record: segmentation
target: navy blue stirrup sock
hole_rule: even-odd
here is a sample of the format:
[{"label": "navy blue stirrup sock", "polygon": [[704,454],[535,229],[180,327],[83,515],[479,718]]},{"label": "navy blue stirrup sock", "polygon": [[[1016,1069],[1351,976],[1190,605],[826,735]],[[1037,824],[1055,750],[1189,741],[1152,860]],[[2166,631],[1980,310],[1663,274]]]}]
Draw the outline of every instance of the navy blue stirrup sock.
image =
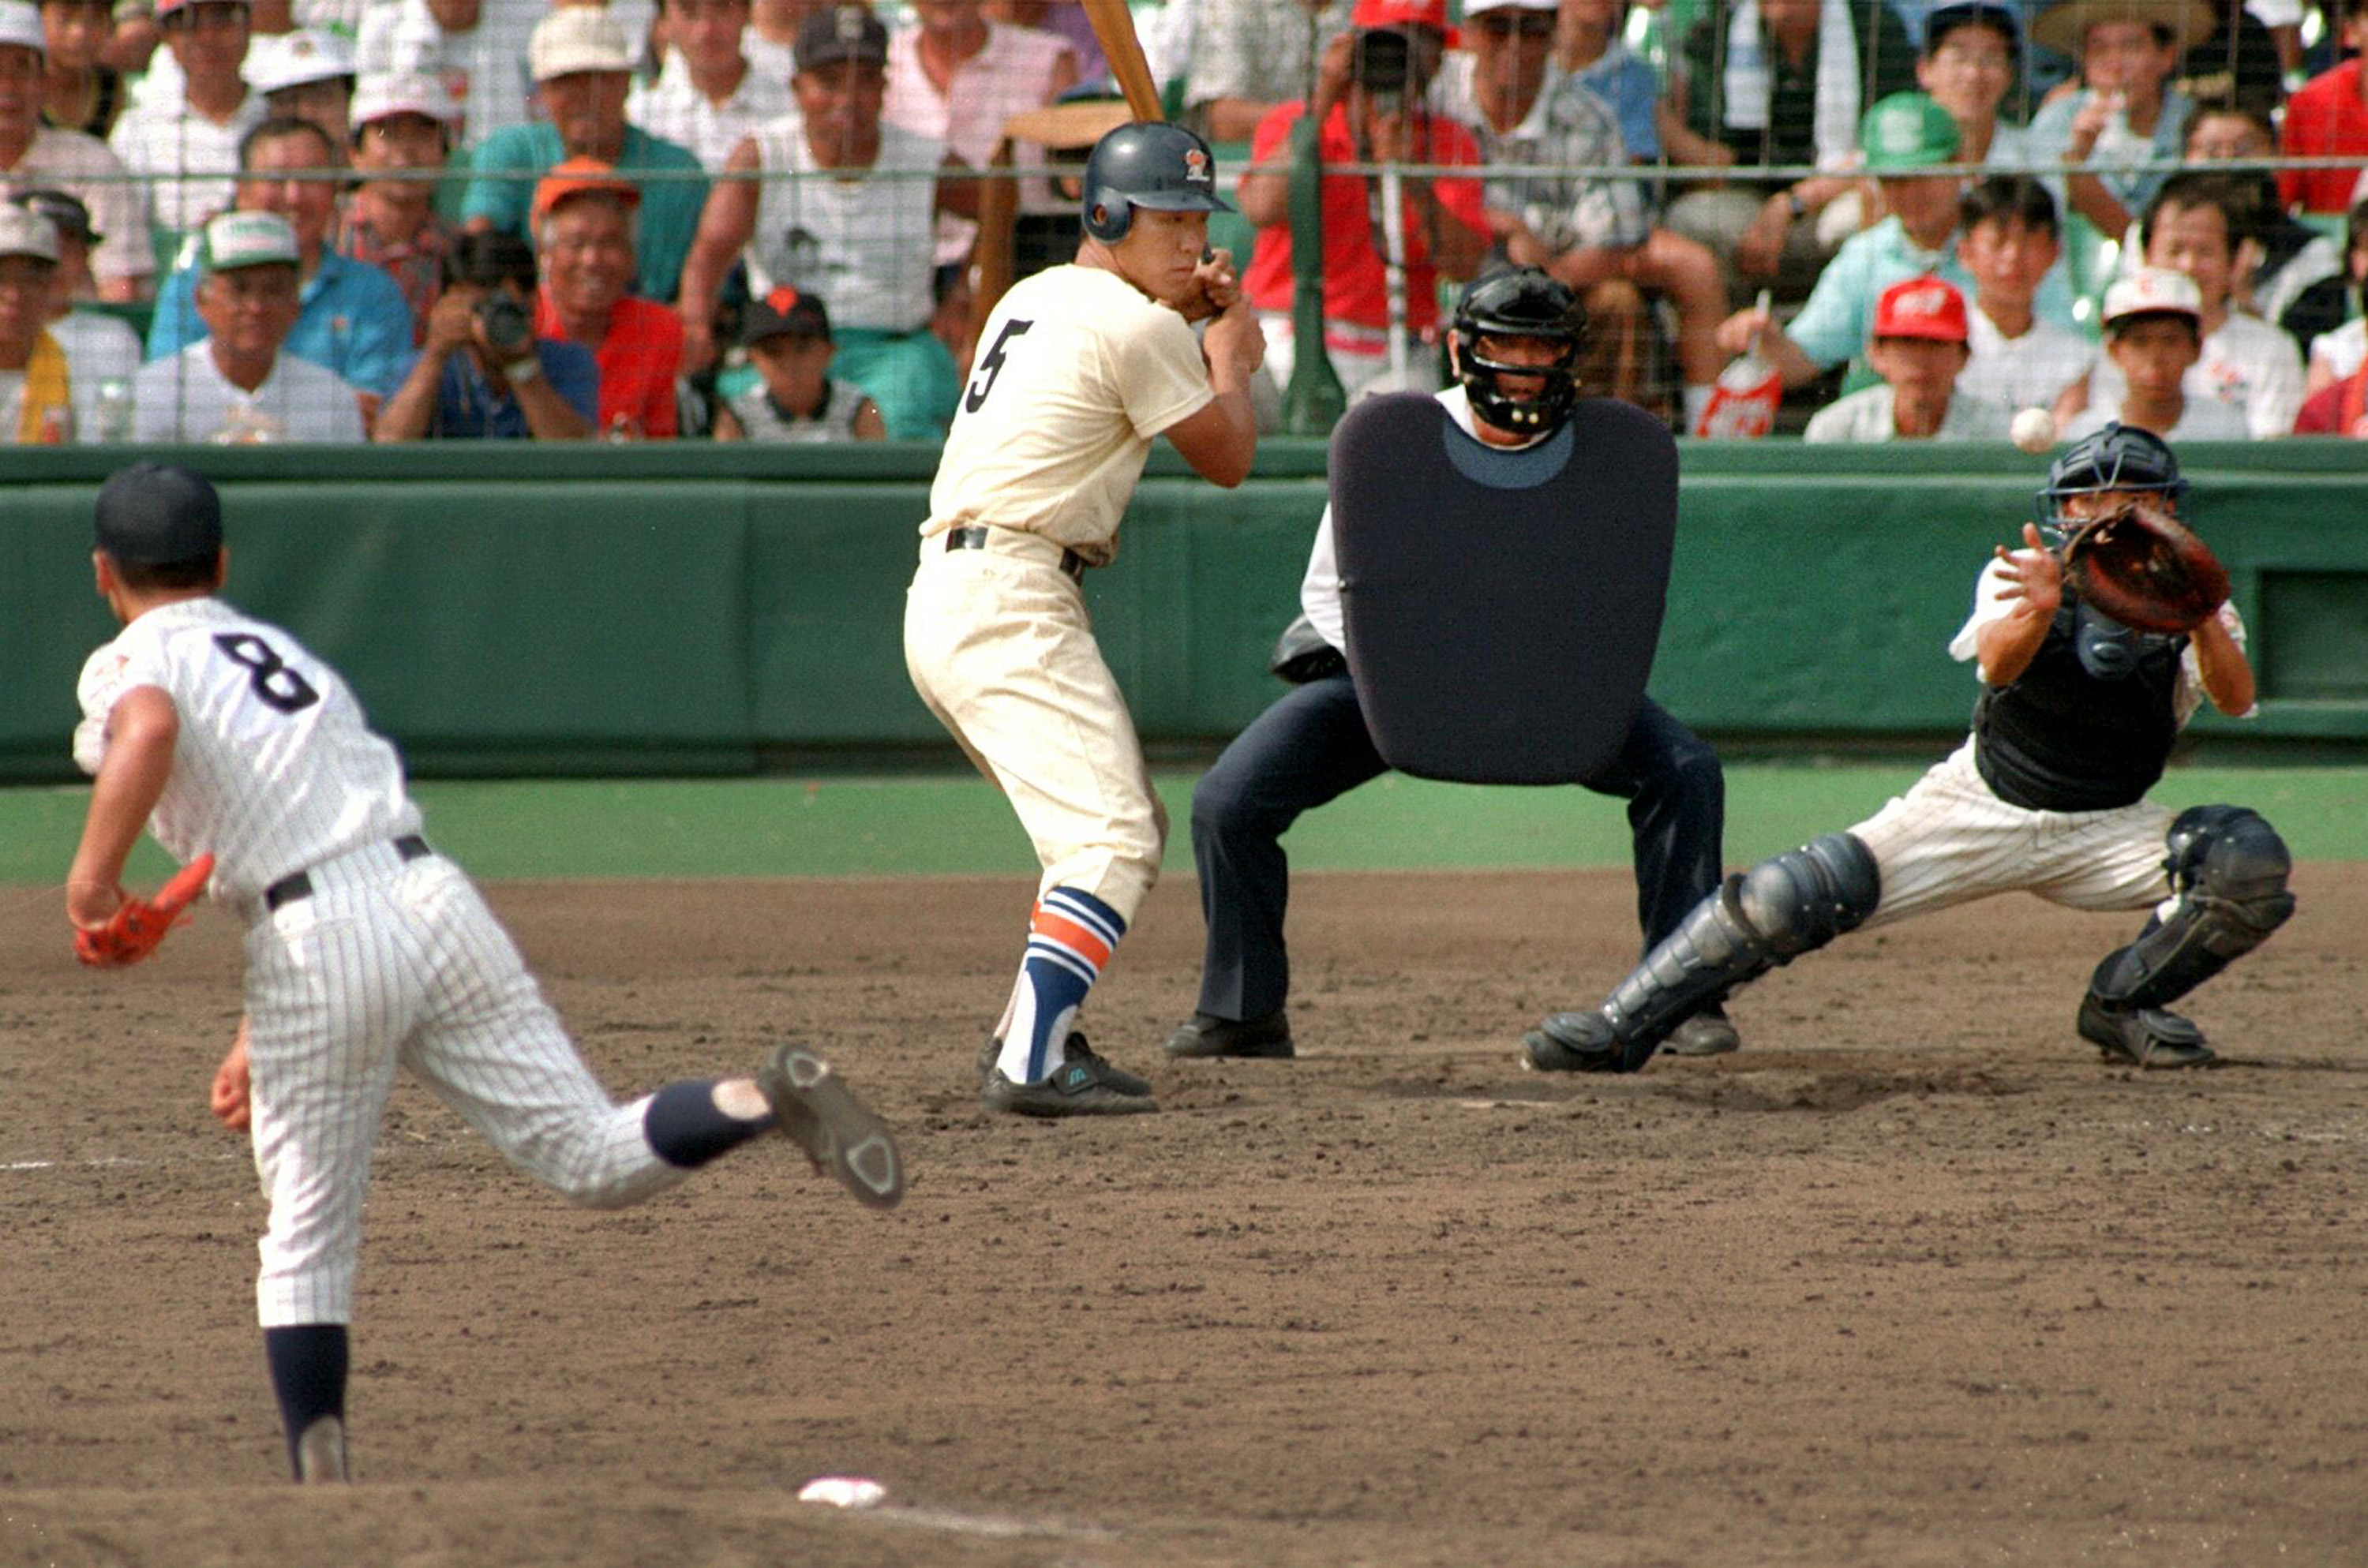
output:
[{"label": "navy blue stirrup sock", "polygon": [[264,1333],[266,1355],[285,1431],[292,1476],[302,1480],[296,1452],[299,1439],[314,1421],[324,1415],[343,1419],[348,1369],[348,1332],[344,1324],[310,1324],[268,1328]]},{"label": "navy blue stirrup sock", "polygon": [[699,1167],[778,1125],[770,1113],[751,1120],[735,1118],[716,1108],[713,1096],[716,1080],[680,1082],[664,1086],[654,1095],[644,1113],[643,1132],[652,1148],[665,1162],[683,1169]]}]

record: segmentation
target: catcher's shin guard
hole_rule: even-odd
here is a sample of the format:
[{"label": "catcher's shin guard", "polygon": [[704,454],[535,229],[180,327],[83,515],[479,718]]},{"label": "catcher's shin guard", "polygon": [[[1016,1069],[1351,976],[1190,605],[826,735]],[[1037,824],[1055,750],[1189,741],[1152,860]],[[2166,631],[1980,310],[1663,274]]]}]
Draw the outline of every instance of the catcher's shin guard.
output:
[{"label": "catcher's shin guard", "polygon": [[2259,946],[2293,914],[2296,902],[2286,887],[2292,859],[2282,839],[2264,819],[2246,808],[2216,805],[2192,808],[2176,817],[2168,835],[2166,865],[2178,903],[2169,919],[2150,918],[2138,938],[2100,961],[2090,984],[2091,996],[2113,1010],[2159,1008],[2201,985],[2237,958]]},{"label": "catcher's shin guard", "polygon": [[[1633,1071],[1700,1007],[1861,924],[1880,902],[1880,870],[1869,849],[1852,835],[1830,834],[1731,876],[1715,893],[1702,901],[1613,992],[1597,1014],[1563,1014],[1545,1020],[1539,1032],[1581,1059],[1600,1056],[1608,1070]],[[1532,1065],[1548,1065],[1531,1050]]]}]

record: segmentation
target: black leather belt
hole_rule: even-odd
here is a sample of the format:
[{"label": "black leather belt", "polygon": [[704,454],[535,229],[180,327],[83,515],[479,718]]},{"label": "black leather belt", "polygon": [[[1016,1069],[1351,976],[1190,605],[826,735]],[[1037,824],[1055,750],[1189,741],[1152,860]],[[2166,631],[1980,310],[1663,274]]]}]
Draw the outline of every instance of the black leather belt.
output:
[{"label": "black leather belt", "polygon": [[[277,881],[265,889],[262,897],[267,911],[275,912],[286,904],[311,897],[314,890],[308,874],[301,870]],[[406,835],[392,841],[393,848],[401,859],[407,862],[427,857],[434,852],[424,838],[416,835]]]},{"label": "black leather belt", "polygon": [[[947,551],[985,550],[989,544],[990,528],[982,526],[954,528],[945,534]],[[1087,563],[1075,551],[1064,548],[1058,569],[1074,580],[1080,580]]]}]

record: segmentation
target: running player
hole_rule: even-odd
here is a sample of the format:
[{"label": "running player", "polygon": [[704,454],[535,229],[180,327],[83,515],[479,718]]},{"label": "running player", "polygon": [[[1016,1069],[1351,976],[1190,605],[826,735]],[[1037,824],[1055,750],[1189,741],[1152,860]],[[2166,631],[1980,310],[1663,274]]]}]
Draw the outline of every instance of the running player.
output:
[{"label": "running player", "polygon": [[[2017,889],[2084,911],[2152,909],[2140,934],[2100,961],[2077,1012],[2076,1029],[2109,1059],[2152,1069],[2204,1066],[2215,1059],[2196,1025],[2167,1006],[2260,943],[2293,914],[2288,849],[2266,821],[2248,808],[2210,804],[2175,813],[2147,799],[2180,730],[2206,697],[2223,713],[2248,715],[2256,694],[2239,617],[2227,604],[2186,636],[2141,634],[2103,617],[2070,591],[2038,525],[2024,524],[2022,551],[1998,547],[1978,579],[1974,612],[1948,646],[1955,659],[1975,661],[1983,689],[1967,742],[1870,820],[1762,862],[1704,899],[1597,1010],[1554,1014],[1523,1040],[1524,1063],[1547,1071],[1634,1071],[1686,1017],[1742,984],[1852,929]],[[2051,534],[2139,498],[2174,508],[2187,488],[2169,446],[2145,430],[2112,424],[2067,449],[2051,468],[2039,509]]]},{"label": "running player", "polygon": [[784,1044],[755,1076],[675,1084],[624,1107],[614,1105],[582,1061],[511,942],[464,874],[428,847],[393,746],[370,731],[346,682],[283,630],[248,617],[216,597],[226,565],[217,494],[189,470],[142,463],[117,472],[99,490],[95,518],[97,588],[125,630],[85,663],[74,758],[97,781],[68,882],[67,914],[78,929],[101,928],[122,902],[121,869],[144,824],[176,859],[214,856],[211,895],[246,923],[245,1018],[213,1085],[213,1110],[230,1127],[248,1128],[269,1212],[257,1289],[258,1320],[298,1480],[346,1480],[345,1402],[353,1288],[372,1147],[397,1065],[407,1067],[515,1165],[578,1203],[614,1208],[643,1200],[737,1145],[777,1127],[866,1203],[887,1208],[901,1198],[905,1173],[894,1138],[816,1055]]},{"label": "running player", "polygon": [[[1098,1058],[1069,1026],[1157,874],[1167,828],[1129,712],[1096,643],[1081,589],[1082,572],[1114,558],[1117,528],[1154,439],[1164,435],[1200,474],[1230,488],[1247,475],[1257,442],[1247,382],[1262,360],[1262,340],[1226,255],[1204,259],[1207,213],[1230,209],[1215,193],[1215,164],[1201,139],[1171,124],[1134,123],[1110,131],[1088,155],[1082,193],[1086,235],[1074,263],[1040,272],[1011,288],[982,324],[981,351],[941,455],[904,623],[907,667],[919,696],[1012,803],[1043,868],[1019,975],[980,1065],[983,1103],[991,1110],[1044,1117],[1156,1111],[1149,1084]],[[1187,316],[1214,315],[1197,343]]]}]

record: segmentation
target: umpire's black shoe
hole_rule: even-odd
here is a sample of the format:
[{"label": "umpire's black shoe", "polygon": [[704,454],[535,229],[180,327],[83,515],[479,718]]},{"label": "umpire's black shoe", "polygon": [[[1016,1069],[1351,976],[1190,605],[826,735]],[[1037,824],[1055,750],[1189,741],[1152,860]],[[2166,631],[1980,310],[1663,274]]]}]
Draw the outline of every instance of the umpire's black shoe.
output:
[{"label": "umpire's black shoe", "polygon": [[1524,1036],[1520,1055],[1526,1069],[1545,1072],[1611,1073],[1633,1070],[1626,1062],[1630,1051],[1619,1039],[1610,1020],[1600,1011],[1554,1013]]},{"label": "umpire's black shoe", "polygon": [[2081,1037],[2098,1045],[2107,1059],[2150,1069],[2171,1069],[2207,1066],[2217,1062],[2216,1054],[2205,1043],[2203,1032],[2192,1020],[2164,1008],[2113,1008],[2091,994],[2084,996],[2076,1025]]},{"label": "umpire's black shoe", "polygon": [[1295,1053],[1286,1013],[1280,1009],[1265,1017],[1253,1020],[1232,1020],[1200,1012],[1173,1031],[1161,1049],[1169,1059],[1292,1059]]},{"label": "umpire's black shoe", "polygon": [[1703,1057],[1734,1052],[1741,1047],[1739,1035],[1722,1006],[1715,1005],[1701,1009],[1677,1027],[1661,1049],[1668,1054],[1679,1056]]},{"label": "umpire's black shoe", "polygon": [[981,1103],[989,1110],[1042,1118],[1150,1113],[1158,1108],[1147,1081],[1112,1066],[1090,1051],[1082,1034],[1071,1034],[1064,1045],[1065,1060],[1044,1079],[1031,1083],[1015,1083],[996,1065],[989,1068],[981,1091]]}]

